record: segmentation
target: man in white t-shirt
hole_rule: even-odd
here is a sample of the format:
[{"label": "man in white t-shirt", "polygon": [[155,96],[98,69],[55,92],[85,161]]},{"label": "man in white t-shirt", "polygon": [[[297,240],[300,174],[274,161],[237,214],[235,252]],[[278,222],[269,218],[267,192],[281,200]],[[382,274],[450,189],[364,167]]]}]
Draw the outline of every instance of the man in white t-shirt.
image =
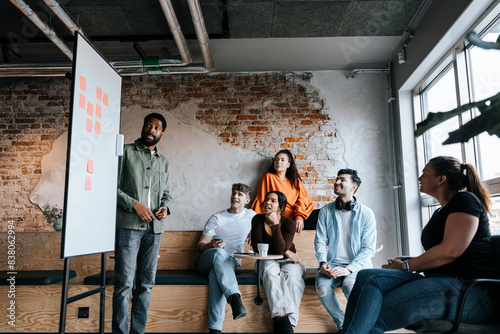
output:
[{"label": "man in white t-shirt", "polygon": [[348,298],[355,282],[356,275],[359,270],[372,267],[371,258],[375,255],[376,239],[376,224],[374,215],[371,209],[355,200],[354,194],[362,183],[355,169],[340,169],[338,173],[334,187],[334,193],[338,196],[335,201],[324,206],[319,213],[314,244],[317,258],[320,264],[316,280],[316,289],[320,300],[335,322],[340,331],[344,320],[344,312],[335,294],[334,289],[341,284],[344,295]]},{"label": "man in white t-shirt", "polygon": [[208,326],[209,334],[220,334],[225,315],[225,307],[227,301],[231,306],[234,320],[244,317],[247,313],[242,303],[235,272],[240,263],[233,255],[244,251],[245,242],[251,229],[251,220],[256,213],[252,210],[245,208],[245,205],[249,203],[251,196],[251,188],[245,184],[238,183],[232,185],[231,204],[229,209],[213,214],[207,222],[198,244],[198,251],[202,253],[198,263],[198,269],[200,273],[208,275],[209,281]]}]

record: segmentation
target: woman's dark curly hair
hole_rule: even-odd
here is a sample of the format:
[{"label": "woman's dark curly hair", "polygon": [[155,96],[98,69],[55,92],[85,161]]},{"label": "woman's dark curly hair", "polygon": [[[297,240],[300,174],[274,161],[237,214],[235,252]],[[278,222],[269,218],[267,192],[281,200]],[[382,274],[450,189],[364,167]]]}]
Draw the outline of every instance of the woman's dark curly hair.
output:
[{"label": "woman's dark curly hair", "polygon": [[274,159],[276,159],[277,155],[282,154],[286,154],[291,165],[287,168],[285,176],[286,176],[288,180],[290,180],[292,187],[299,189],[299,179],[301,182],[301,179],[299,174],[292,154],[289,150],[285,149],[284,149],[276,153],[275,157],[274,157],[272,165],[268,172],[271,173],[276,174],[277,172],[274,167]]}]

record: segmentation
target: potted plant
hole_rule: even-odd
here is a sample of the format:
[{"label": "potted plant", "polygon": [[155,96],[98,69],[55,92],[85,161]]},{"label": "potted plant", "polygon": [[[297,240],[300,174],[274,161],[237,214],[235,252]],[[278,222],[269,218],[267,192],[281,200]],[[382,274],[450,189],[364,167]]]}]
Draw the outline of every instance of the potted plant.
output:
[{"label": "potted plant", "polygon": [[63,210],[58,208],[57,205],[53,206],[52,206],[47,203],[42,208],[42,212],[46,219],[47,223],[48,223],[53,227],[55,231],[61,231],[62,229],[62,224]]}]

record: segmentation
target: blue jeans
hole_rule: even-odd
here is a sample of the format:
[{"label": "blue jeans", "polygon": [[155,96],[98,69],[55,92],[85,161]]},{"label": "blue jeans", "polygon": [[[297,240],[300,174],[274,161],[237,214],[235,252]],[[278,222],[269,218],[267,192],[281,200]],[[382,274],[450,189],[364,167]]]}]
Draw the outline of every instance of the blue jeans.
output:
[{"label": "blue jeans", "polygon": [[203,252],[199,259],[198,266],[199,272],[208,276],[209,280],[208,322],[208,329],[222,330],[222,326],[225,316],[225,307],[229,296],[236,293],[241,296],[236,278],[235,271],[238,266],[237,260],[229,255],[224,249],[218,248],[210,248]]},{"label": "blue jeans", "polygon": [[[418,321],[426,319],[445,319],[453,322],[456,313],[457,297],[463,280],[458,278],[443,276],[436,276],[424,277],[418,274],[399,270],[383,269],[367,269],[359,272],[353,289],[348,302],[343,329],[340,333],[380,333],[405,327]],[[471,289],[467,297],[461,321],[472,323],[486,323],[492,315],[493,305],[491,299],[483,289],[477,286]]]},{"label": "blue jeans", "polygon": [[[340,330],[342,328],[345,314],[339,301],[335,294],[334,289],[341,285],[344,294],[347,300],[348,299],[355,283],[357,272],[352,273],[347,276],[333,278],[323,275],[318,269],[315,285],[318,296],[321,302]],[[332,268],[338,266],[336,265],[330,264]]]},{"label": "blue jeans", "polygon": [[145,333],[147,318],[147,312],[149,307],[151,296],[151,291],[155,283],[158,254],[161,240],[161,234],[154,234],[152,228],[152,224],[149,222],[147,230],[137,230],[118,228],[116,234],[115,261],[115,283],[113,297],[112,333],[119,334],[129,333],[129,304],[131,292],[133,294],[131,316],[130,333],[135,334]]}]

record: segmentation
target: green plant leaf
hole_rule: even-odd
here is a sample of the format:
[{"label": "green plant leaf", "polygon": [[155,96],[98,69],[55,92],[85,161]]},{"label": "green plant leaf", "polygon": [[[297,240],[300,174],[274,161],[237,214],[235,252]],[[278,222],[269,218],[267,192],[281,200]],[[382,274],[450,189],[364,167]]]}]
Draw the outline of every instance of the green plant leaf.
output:
[{"label": "green plant leaf", "polygon": [[486,130],[490,135],[495,135],[500,137],[500,109],[496,108],[494,109],[490,108],[487,112],[484,112],[480,115],[467,123],[456,130],[449,133],[449,138],[443,142],[444,145],[462,142],[467,142],[471,138],[478,135]]},{"label": "green plant leaf", "polygon": [[440,124],[445,121],[449,119],[473,108],[478,108],[480,112],[484,112],[484,110],[487,110],[497,104],[500,106],[500,93],[492,97],[476,102],[469,103],[462,106],[449,111],[443,112],[430,112],[425,120],[417,124],[415,134],[416,138],[433,127]]}]

